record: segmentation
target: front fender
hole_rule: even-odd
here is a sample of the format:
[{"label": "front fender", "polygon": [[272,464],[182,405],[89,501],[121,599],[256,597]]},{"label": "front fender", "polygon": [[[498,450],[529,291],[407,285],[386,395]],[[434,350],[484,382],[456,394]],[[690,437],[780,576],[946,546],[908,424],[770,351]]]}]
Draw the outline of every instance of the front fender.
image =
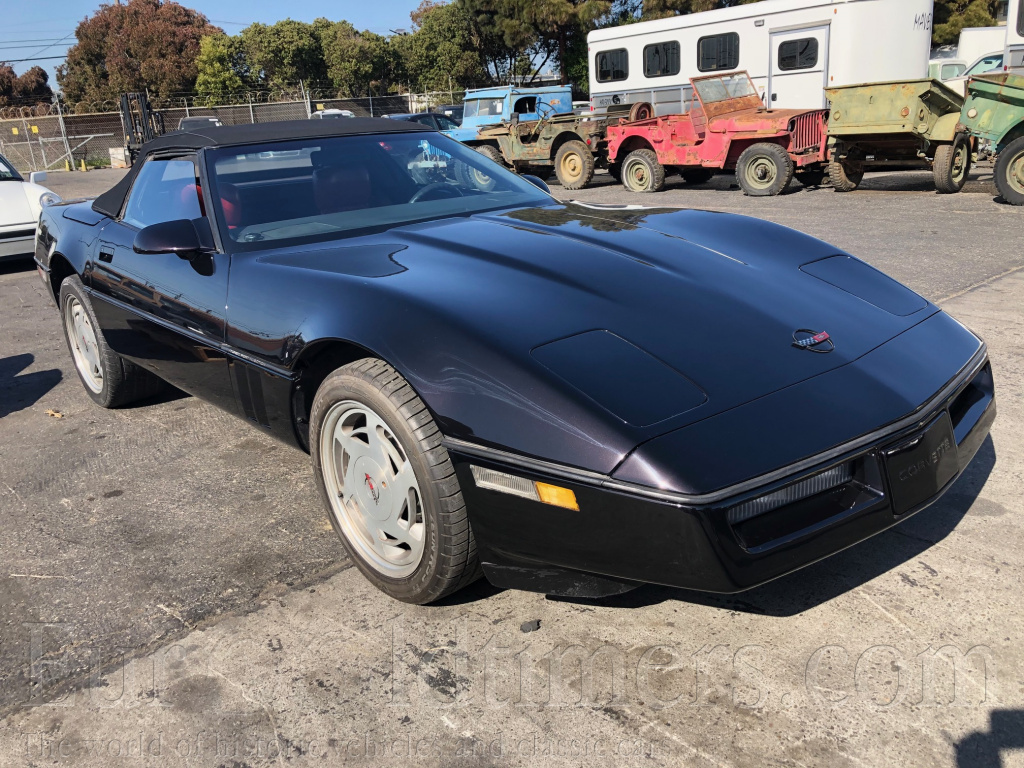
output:
[{"label": "front fender", "polygon": [[952,113],[941,116],[937,119],[933,128],[930,133],[930,138],[932,142],[951,142],[955,139],[957,132],[956,128],[960,121],[960,113]]}]

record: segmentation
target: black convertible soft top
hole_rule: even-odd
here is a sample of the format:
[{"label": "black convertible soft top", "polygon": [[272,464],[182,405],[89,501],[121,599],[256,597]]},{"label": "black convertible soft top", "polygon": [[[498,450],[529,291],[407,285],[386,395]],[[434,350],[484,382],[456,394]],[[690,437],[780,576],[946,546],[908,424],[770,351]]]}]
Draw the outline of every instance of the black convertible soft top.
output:
[{"label": "black convertible soft top", "polygon": [[301,139],[353,135],[365,135],[434,130],[421,124],[386,119],[368,118],[347,118],[327,120],[297,120],[265,123],[202,127],[187,131],[178,131],[165,134],[143,145],[131,171],[112,188],[95,199],[91,208],[104,215],[114,217],[118,215],[139,168],[148,155],[169,150],[246,145]]}]

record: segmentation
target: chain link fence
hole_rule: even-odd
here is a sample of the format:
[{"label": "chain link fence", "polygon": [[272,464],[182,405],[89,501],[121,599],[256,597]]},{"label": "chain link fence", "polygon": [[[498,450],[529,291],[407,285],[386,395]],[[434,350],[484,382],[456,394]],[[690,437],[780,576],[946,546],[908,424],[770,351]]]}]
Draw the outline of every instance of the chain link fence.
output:
[{"label": "chain link fence", "polygon": [[[70,167],[110,165],[110,150],[125,148],[127,141],[120,113],[109,104],[104,104],[108,111],[84,112],[90,105],[78,104],[72,113],[56,104],[32,108],[6,109],[0,112],[0,152],[22,173],[41,170],[62,170]],[[464,93],[456,91],[357,98],[321,98],[316,91],[307,93],[305,99],[269,101],[267,94],[246,94],[242,103],[208,106],[205,99],[196,97],[152,100],[152,106],[162,114],[166,132],[176,130],[183,117],[213,117],[228,125],[309,119],[310,113],[326,109],[344,109],[362,117],[379,117],[390,114],[420,112],[436,106],[461,102]]]}]

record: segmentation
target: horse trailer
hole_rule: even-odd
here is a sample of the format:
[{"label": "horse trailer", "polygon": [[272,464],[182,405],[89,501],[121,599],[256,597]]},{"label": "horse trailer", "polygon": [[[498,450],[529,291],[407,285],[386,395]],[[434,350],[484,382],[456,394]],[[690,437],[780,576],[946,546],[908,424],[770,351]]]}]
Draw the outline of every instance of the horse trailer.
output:
[{"label": "horse trailer", "polygon": [[593,112],[627,111],[633,103],[650,102],[656,115],[685,114],[693,100],[689,79],[717,72],[747,70],[767,107],[775,108],[816,109],[826,106],[824,88],[871,82],[917,80],[927,77],[932,35],[933,0],[764,0],[756,3],[595,30],[588,35],[591,106]]},{"label": "horse trailer", "polygon": [[1006,32],[1006,44],[1004,56],[1004,69],[1019,74],[1024,73],[1024,0],[1011,0],[1009,5]]}]

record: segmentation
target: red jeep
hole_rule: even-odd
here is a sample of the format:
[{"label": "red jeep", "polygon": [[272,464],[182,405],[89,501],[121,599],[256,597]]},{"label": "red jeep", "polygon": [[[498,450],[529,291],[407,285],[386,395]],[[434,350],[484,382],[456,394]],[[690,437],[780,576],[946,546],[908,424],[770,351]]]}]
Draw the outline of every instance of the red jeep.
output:
[{"label": "red jeep", "polygon": [[735,170],[739,185],[748,196],[777,195],[786,189],[795,174],[807,186],[819,185],[824,178],[827,155],[827,110],[771,110],[765,108],[747,71],[691,79],[691,89],[684,89],[684,105],[690,106],[686,114],[652,117],[653,111],[648,104],[635,104],[628,119],[607,128],[609,172],[632,192],[655,192],[663,187],[666,172],[678,171],[687,183],[704,183],[719,169]]}]

